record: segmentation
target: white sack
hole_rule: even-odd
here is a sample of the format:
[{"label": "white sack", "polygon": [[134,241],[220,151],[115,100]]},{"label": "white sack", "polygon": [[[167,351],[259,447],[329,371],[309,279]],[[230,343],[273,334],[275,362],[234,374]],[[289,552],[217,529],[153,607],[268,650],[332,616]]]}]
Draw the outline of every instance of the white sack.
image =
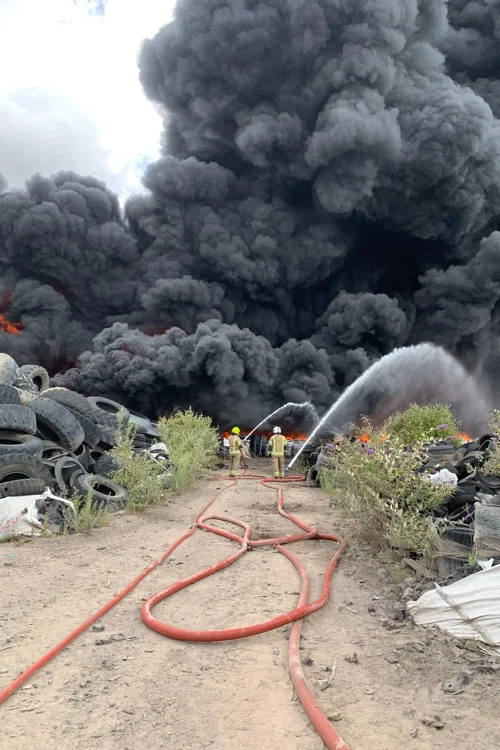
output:
[{"label": "white sack", "polygon": [[500,647],[500,565],[481,571],[443,588],[438,587],[425,593],[415,602],[409,602],[406,608],[417,625],[433,625],[458,638],[478,640],[492,647]]},{"label": "white sack", "polygon": [[38,500],[49,498],[57,500],[66,505],[75,513],[75,508],[72,502],[54,495],[47,489],[43,494],[8,497],[0,499],[0,540],[15,536],[39,536],[44,525],[44,518],[40,516],[36,504]]}]

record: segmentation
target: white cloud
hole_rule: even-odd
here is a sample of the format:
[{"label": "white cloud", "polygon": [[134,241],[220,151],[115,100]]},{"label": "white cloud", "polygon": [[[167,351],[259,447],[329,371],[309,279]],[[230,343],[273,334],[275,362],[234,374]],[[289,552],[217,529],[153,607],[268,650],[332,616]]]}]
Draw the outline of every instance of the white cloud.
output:
[{"label": "white cloud", "polygon": [[123,197],[139,189],[144,163],[157,158],[162,125],[161,117],[144,95],[138,79],[137,56],[142,39],[153,36],[171,17],[174,0],[107,0],[104,16],[89,13],[90,5],[84,0],[0,0],[0,169],[11,187],[22,186],[26,178],[38,171],[48,175],[64,168],[103,179]]}]

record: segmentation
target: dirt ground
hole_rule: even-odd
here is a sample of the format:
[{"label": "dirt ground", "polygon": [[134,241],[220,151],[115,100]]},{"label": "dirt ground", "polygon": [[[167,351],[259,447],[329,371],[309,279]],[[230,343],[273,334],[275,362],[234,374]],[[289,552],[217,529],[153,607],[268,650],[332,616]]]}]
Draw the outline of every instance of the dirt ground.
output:
[{"label": "dirt ground", "polygon": [[[139,617],[142,600],[168,584],[226,557],[234,544],[199,530],[103,619],[104,632],[87,631],[0,708],[0,747],[11,750],[60,749],[183,750],[320,750],[323,746],[295,699],[287,667],[287,640],[290,627],[244,640],[203,645],[169,640],[146,628]],[[391,570],[358,548],[350,550],[334,574],[332,596],[326,607],[303,623],[302,653],[307,679],[322,707],[352,750],[470,750],[492,750],[500,746],[500,672],[477,670],[478,655],[441,634],[396,621],[390,606],[402,589],[391,577]],[[189,527],[201,506],[222,482],[203,482],[189,497],[142,515],[117,517],[110,526],[86,536],[68,536],[0,546],[0,687],[4,686],[120,590]],[[231,567],[173,596],[154,611],[159,618],[183,627],[218,628],[254,623],[295,607],[300,583],[293,567],[281,554],[267,548],[249,553]],[[276,492],[249,481],[225,492],[213,508],[253,524],[254,538],[294,532],[295,527],[276,513]],[[285,507],[325,532],[342,533],[338,514],[321,491],[293,485],[286,488]],[[293,546],[306,566],[316,595],[334,544],[316,541]],[[447,696],[441,685],[467,672],[470,680],[461,693]],[[270,472],[266,461],[255,461],[253,470]],[[321,690],[332,669],[336,672],[329,688]]]}]

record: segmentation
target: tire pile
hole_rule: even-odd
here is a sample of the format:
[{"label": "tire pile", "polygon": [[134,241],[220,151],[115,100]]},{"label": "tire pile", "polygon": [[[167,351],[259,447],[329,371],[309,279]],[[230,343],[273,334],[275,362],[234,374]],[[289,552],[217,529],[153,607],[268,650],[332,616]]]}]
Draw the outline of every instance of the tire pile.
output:
[{"label": "tire pile", "polygon": [[457,476],[457,487],[448,499],[443,507],[442,515],[446,515],[449,520],[456,521],[469,525],[474,523],[475,509],[475,503],[479,501],[484,497],[497,498],[500,502],[500,477],[488,475],[482,472],[482,468],[489,455],[490,446],[496,437],[486,433],[476,441],[466,443],[452,453],[448,461],[438,459],[437,466],[446,468]]},{"label": "tire pile", "polygon": [[[136,429],[133,448],[138,451],[146,450],[159,440],[159,433],[147,418],[124,409],[119,403],[100,397],[86,397],[64,388],[50,386],[49,375],[44,368],[33,365],[20,366],[8,355],[0,353],[0,498],[16,496],[43,494],[48,487],[54,494],[63,493],[77,503],[90,495],[94,504],[116,512],[127,504],[128,494],[125,488],[113,482],[108,475],[120,466],[107,452],[117,444],[121,430],[132,420]],[[47,518],[52,526],[64,527],[64,505],[48,498],[39,502],[38,511]],[[158,460],[168,460],[168,453],[160,448],[153,456]]]}]

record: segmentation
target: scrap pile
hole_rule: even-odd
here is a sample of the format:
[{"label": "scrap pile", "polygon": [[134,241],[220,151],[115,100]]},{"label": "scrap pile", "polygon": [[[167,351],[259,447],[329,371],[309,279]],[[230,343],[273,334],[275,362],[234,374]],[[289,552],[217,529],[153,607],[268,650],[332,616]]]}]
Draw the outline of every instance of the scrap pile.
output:
[{"label": "scrap pile", "polygon": [[427,566],[442,575],[453,574],[457,568],[466,569],[469,560],[474,557],[495,559],[500,557],[500,477],[487,470],[487,464],[496,445],[496,437],[489,433],[474,441],[468,441],[457,449],[450,444],[443,443],[429,449],[430,460],[426,467],[430,472],[429,477],[430,481],[447,481],[455,487],[442,507],[429,521],[429,528],[431,544],[425,558]]},{"label": "scrap pile", "polygon": [[134,426],[133,445],[136,452],[147,450],[153,460],[168,463],[168,449],[160,440],[159,432],[146,417],[129,411],[116,402],[100,397],[86,397],[64,388],[51,388],[47,371],[36,365],[19,366],[10,356],[0,353],[0,538],[9,534],[21,515],[42,518],[55,530],[61,530],[72,521],[67,509],[74,507],[65,497],[77,503],[90,497],[93,504],[116,511],[124,507],[128,498],[127,490],[110,479],[109,474],[120,467],[109,452],[118,442],[123,431],[130,424]]}]

